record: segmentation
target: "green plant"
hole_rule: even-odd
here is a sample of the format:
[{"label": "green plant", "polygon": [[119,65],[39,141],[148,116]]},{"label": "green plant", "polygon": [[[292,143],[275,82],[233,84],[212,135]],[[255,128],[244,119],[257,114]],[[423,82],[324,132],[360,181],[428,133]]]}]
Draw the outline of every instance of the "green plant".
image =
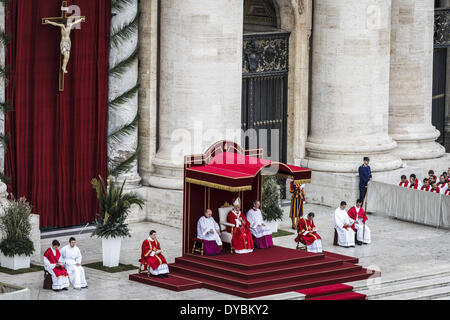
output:
[{"label": "green plant", "polygon": [[31,256],[34,251],[34,245],[30,238],[30,235],[32,227],[30,221],[31,207],[28,203],[25,198],[20,198],[19,200],[11,199],[5,209],[5,214],[0,217],[0,228],[3,234],[3,238],[0,243],[0,250],[5,256],[12,257],[19,255]]},{"label": "green plant", "polygon": [[92,236],[97,236],[101,238],[105,238],[130,237],[131,235],[127,225],[125,221],[132,205],[136,204],[142,209],[144,204],[144,200],[134,193],[123,193],[124,186],[126,181],[123,182],[120,188],[118,188],[113,178],[109,177],[107,185],[100,175],[98,179],[93,179],[91,183],[96,191],[100,209],[100,213],[97,214],[96,224],[96,228],[92,234]]},{"label": "green plant", "polygon": [[263,184],[262,199],[263,199],[262,206],[262,211],[263,219],[269,222],[271,221],[282,220],[283,212],[280,206],[280,193],[278,184],[275,176],[266,175],[268,176],[263,176]]}]

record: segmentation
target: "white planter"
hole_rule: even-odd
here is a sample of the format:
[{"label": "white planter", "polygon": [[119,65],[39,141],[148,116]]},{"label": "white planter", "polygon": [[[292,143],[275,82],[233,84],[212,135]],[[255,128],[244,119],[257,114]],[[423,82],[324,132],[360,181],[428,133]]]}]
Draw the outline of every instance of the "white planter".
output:
[{"label": "white planter", "polygon": [[273,221],[269,221],[271,222],[265,221],[264,220],[264,224],[269,227],[272,233],[274,233],[278,232],[279,221],[275,221],[277,220]]},{"label": "white planter", "polygon": [[115,267],[119,266],[120,255],[121,247],[121,242],[122,238],[111,238],[107,239],[103,238],[102,241],[103,266],[110,267]]},{"label": "white planter", "polygon": [[20,255],[16,255],[13,257],[8,257],[0,253],[1,259],[1,267],[10,269],[15,270],[30,268],[30,257],[28,256]]}]

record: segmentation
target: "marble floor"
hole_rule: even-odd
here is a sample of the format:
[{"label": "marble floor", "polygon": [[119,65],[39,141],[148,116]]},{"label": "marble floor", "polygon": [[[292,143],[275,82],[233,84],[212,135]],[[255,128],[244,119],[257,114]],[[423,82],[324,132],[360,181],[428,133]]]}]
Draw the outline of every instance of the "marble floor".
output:
[{"label": "marble floor", "polygon": [[[401,278],[435,272],[450,271],[450,230],[443,230],[396,220],[383,216],[370,215],[368,223],[372,231],[372,244],[353,248],[344,248],[333,246],[333,225],[332,216],[334,209],[329,207],[306,204],[305,213],[312,211],[316,214],[315,223],[323,240],[324,250],[359,257],[361,266],[381,271],[383,280]],[[148,299],[155,300],[182,299],[191,300],[214,299],[228,300],[241,298],[205,289],[199,289],[182,292],[175,292],[134,282],[128,280],[128,276],[131,271],[112,274],[85,267],[89,289],[80,291],[72,289],[59,293],[42,289],[43,273],[39,272],[13,276],[0,273],[0,282],[7,283],[29,288],[31,299],[51,300],[56,299],[71,299],[76,300],[89,299],[93,300],[112,299]],[[174,258],[181,255],[181,245],[182,233],[180,229],[154,223],[139,223],[130,225],[133,236],[122,241],[121,263],[138,265],[137,261],[140,255],[140,247],[141,243],[151,229],[157,230],[159,240],[165,255],[169,263],[174,262]],[[77,236],[78,244],[82,252],[84,264],[101,260],[101,240],[90,236],[90,234],[82,234]],[[294,236],[286,236],[273,239],[276,245],[295,248]],[[288,207],[286,207],[284,219],[281,224],[280,229],[290,230],[290,222],[288,216]],[[42,253],[46,250],[53,239],[41,239]],[[56,238],[65,246],[69,237]]]}]

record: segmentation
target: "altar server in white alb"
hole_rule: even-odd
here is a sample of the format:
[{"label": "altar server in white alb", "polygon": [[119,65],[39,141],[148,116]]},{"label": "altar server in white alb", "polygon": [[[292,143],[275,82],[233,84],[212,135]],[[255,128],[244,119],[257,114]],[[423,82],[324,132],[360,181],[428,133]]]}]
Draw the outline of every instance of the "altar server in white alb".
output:
[{"label": "altar server in white alb", "polygon": [[335,210],[334,217],[334,226],[337,232],[338,236],[338,245],[345,247],[355,246],[355,233],[352,227],[352,222],[350,218],[345,210],[346,206],[347,205],[345,201],[342,201],[339,207]]},{"label": "altar server in white alb", "polygon": [[219,226],[212,216],[212,209],[207,209],[202,217],[198,220],[197,227],[197,238],[202,239],[204,247],[204,251],[206,255],[217,255],[221,254],[221,250],[222,242],[220,236],[221,234]]},{"label": "altar server in white alb", "polygon": [[255,238],[255,243],[256,247],[263,249],[273,247],[272,233],[269,227],[265,225],[263,221],[263,217],[260,208],[261,204],[259,200],[253,200],[253,206],[247,213],[247,219],[250,224],[250,230],[252,234]]},{"label": "altar server in white alb", "polygon": [[76,244],[76,240],[73,236],[69,240],[69,244],[61,249],[61,253],[63,264],[67,271],[69,276],[70,281],[75,289],[89,288],[86,281],[84,268],[81,265],[82,260],[82,256],[80,251]]},{"label": "altar server in white alb", "polygon": [[356,244],[360,245],[365,244],[371,244],[371,232],[369,227],[367,223],[368,218],[362,206],[362,200],[358,199],[355,206],[354,206],[348,211],[348,215],[350,218],[352,223],[352,228],[357,234],[357,239]]}]

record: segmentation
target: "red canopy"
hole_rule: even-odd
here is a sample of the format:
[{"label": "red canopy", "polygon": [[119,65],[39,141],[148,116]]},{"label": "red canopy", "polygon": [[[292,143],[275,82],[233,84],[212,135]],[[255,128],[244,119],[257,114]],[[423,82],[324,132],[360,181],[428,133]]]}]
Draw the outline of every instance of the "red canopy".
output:
[{"label": "red canopy", "polygon": [[214,156],[208,164],[200,166],[192,167],[186,169],[186,182],[213,188],[235,192],[242,191],[251,190],[254,178],[261,172],[263,174],[275,174],[287,177],[293,179],[297,184],[310,183],[311,177],[311,170],[309,169],[284,164],[280,162],[276,162],[232,152],[223,152]]}]

